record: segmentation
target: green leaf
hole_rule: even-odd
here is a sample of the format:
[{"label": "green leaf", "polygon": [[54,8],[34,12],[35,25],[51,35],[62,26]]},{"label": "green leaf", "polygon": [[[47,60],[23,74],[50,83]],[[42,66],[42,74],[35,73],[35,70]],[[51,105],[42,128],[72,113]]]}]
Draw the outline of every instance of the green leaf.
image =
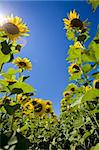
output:
[{"label": "green leaf", "polygon": [[99,79],[99,72],[96,72],[91,75],[96,79]]},{"label": "green leaf", "polygon": [[2,42],[1,43],[1,50],[4,55],[8,55],[11,51],[10,47],[6,41]]},{"label": "green leaf", "polygon": [[97,0],[88,0],[89,4],[90,2],[94,11],[95,11],[98,6],[99,6],[99,1]]},{"label": "green leaf", "polygon": [[0,69],[2,66],[2,64],[9,62],[11,55],[10,54],[6,55],[4,55],[0,50]]},{"label": "green leaf", "polygon": [[23,93],[34,92],[34,88],[28,84],[23,82],[18,82],[10,86],[11,91],[12,90],[16,88],[17,89],[22,89],[23,91]]},{"label": "green leaf", "polygon": [[81,49],[77,49],[72,46],[71,46],[68,52],[69,55],[66,60],[70,60],[68,61],[72,62],[76,59],[80,60],[78,61],[81,62]]},{"label": "green leaf", "polygon": [[88,90],[90,91],[86,92],[81,101],[83,102],[90,101],[94,101],[96,97],[99,97],[99,90],[97,89],[91,89],[93,90]]},{"label": "green leaf", "polygon": [[98,44],[94,41],[92,41],[88,47],[89,47],[91,54],[94,54],[98,62],[99,60],[99,44]]},{"label": "green leaf", "polygon": [[91,133],[88,131],[86,132],[85,133],[81,139],[82,143],[84,143],[84,142],[89,135],[90,137]]},{"label": "green leaf", "polygon": [[4,107],[9,115],[13,115],[14,114],[16,110],[20,108],[20,104],[17,104],[13,106],[10,106],[10,105],[6,103],[5,105],[4,103]]},{"label": "green leaf", "polygon": [[83,53],[81,57],[82,59],[83,64],[85,62],[96,62],[96,59],[94,55],[90,55],[89,50],[87,53]]},{"label": "green leaf", "polygon": [[82,66],[82,71],[83,69],[84,73],[88,73],[92,68],[90,64],[86,64]]},{"label": "green leaf", "polygon": [[91,148],[91,150],[99,150],[99,142],[97,145]]},{"label": "green leaf", "polygon": [[23,93],[23,90],[20,88],[14,88],[11,90],[11,94],[10,95]]},{"label": "green leaf", "polygon": [[67,30],[66,35],[69,40],[74,40],[75,35],[73,31],[69,30]]}]

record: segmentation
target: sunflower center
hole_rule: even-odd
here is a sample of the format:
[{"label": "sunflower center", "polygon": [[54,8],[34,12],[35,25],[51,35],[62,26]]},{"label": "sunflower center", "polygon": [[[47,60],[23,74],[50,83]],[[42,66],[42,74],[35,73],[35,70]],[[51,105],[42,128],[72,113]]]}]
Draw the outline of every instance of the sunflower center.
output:
[{"label": "sunflower center", "polygon": [[80,70],[79,66],[75,65],[72,67],[77,70],[74,71],[74,73],[78,73]]},{"label": "sunflower center", "polygon": [[19,62],[19,64],[21,67],[25,67],[26,65],[26,63],[24,62]]},{"label": "sunflower center", "polygon": [[72,28],[73,27],[77,27],[82,28],[83,26],[83,25],[82,21],[76,18],[72,20],[71,23]]},{"label": "sunflower center", "polygon": [[34,108],[34,111],[37,112],[41,112],[42,108],[42,105],[41,104],[37,104]]},{"label": "sunflower center", "polygon": [[46,111],[46,113],[49,113],[50,112],[50,108],[47,108]]},{"label": "sunflower center", "polygon": [[33,101],[32,104],[35,105],[38,103],[35,101]]},{"label": "sunflower center", "polygon": [[11,23],[5,23],[3,26],[4,29],[10,34],[14,35],[19,33],[19,29],[15,24]]},{"label": "sunflower center", "polygon": [[71,92],[72,90],[74,93],[75,89],[76,88],[71,88]]},{"label": "sunflower center", "polygon": [[65,96],[69,96],[70,94],[69,93],[65,93],[64,97]]},{"label": "sunflower center", "polygon": [[95,84],[95,88],[98,89],[99,89],[99,82],[96,82]]}]

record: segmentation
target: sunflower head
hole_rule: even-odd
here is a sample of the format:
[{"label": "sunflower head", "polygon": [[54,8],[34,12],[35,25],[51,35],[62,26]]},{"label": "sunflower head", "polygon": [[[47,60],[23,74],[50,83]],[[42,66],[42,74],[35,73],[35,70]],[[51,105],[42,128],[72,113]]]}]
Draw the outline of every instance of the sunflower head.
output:
[{"label": "sunflower head", "polygon": [[80,73],[81,71],[80,67],[76,64],[71,64],[69,68],[68,69],[68,73],[69,71],[70,75],[72,75],[76,73]]},{"label": "sunflower head", "polygon": [[85,28],[87,25],[86,21],[84,22],[82,22],[79,18],[79,14],[76,14],[78,13],[74,10],[72,11],[70,11],[69,15],[68,13],[68,18],[65,18],[63,19],[64,23],[66,29],[70,29],[70,30],[74,28],[77,28],[79,30],[77,31],[84,29],[85,29]]},{"label": "sunflower head", "polygon": [[94,80],[93,85],[95,89],[99,89],[99,79],[95,79],[97,80]]},{"label": "sunflower head", "polygon": [[17,58],[13,60],[13,63],[17,65],[19,68],[27,70],[31,70],[32,69],[32,65],[30,61],[26,58],[23,58],[23,59],[19,57],[17,57]]},{"label": "sunflower head", "polygon": [[27,26],[23,21],[22,18],[20,18],[17,16],[14,17],[13,15],[9,16],[4,17],[4,20],[0,26],[0,30],[7,32],[6,33],[6,34],[10,40],[15,41],[20,37],[25,36],[26,36],[26,33],[30,31],[29,30]]},{"label": "sunflower head", "polygon": [[50,113],[52,112],[52,106],[48,105],[46,105],[45,113],[49,114]]},{"label": "sunflower head", "polygon": [[75,41],[74,47],[77,49],[83,48],[82,44],[78,41],[76,43]]},{"label": "sunflower head", "polygon": [[26,102],[23,107],[24,107],[25,110],[32,110],[33,112],[34,107],[32,103],[30,102]]},{"label": "sunflower head", "polygon": [[19,94],[18,94],[16,98],[19,103],[24,105],[24,103],[27,103],[29,101],[27,97],[25,95]]},{"label": "sunflower head", "polygon": [[45,112],[46,108],[46,104],[44,100],[40,99],[37,99],[37,103],[38,104],[34,105],[34,114],[37,115],[42,116]]},{"label": "sunflower head", "polygon": [[68,85],[66,89],[67,90],[71,92],[75,92],[77,88],[78,87],[74,84],[72,83]]},{"label": "sunflower head", "polygon": [[52,106],[52,102],[49,100],[44,101],[46,102],[46,105]]},{"label": "sunflower head", "polygon": [[87,92],[93,88],[89,85],[88,84],[85,88],[86,93]]},{"label": "sunflower head", "polygon": [[67,99],[71,97],[70,92],[71,91],[64,91],[63,94],[63,96]]}]

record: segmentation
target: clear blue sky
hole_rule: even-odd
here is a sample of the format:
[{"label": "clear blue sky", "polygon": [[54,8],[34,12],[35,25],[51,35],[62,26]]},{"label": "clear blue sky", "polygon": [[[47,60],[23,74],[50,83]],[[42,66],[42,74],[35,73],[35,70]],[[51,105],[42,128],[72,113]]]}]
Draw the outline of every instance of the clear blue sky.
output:
[{"label": "clear blue sky", "polygon": [[68,71],[67,73],[68,66],[67,62],[65,60],[70,42],[66,39],[63,21],[62,20],[71,9],[76,9],[78,13],[79,13],[81,17],[80,18],[84,21],[87,17],[89,22],[92,22],[90,34],[93,38],[95,35],[96,29],[99,22],[99,8],[94,14],[92,11],[91,5],[87,4],[87,2],[85,1],[56,1],[40,1],[27,1],[29,2],[23,1],[16,2],[8,1],[0,1],[0,13],[4,13],[8,15],[12,13],[21,17],[22,17],[27,24],[31,32],[29,33],[31,33],[30,37],[24,39],[24,43],[27,43],[25,47],[22,50],[20,56],[25,57],[27,57],[32,61],[33,65],[33,70],[29,73],[31,77],[28,81],[28,83],[32,85],[33,87],[37,89],[37,93],[36,97],[39,97],[45,99],[50,99],[53,103],[54,108],[56,113],[59,114],[60,106],[60,101],[62,97],[62,93],[68,83]]}]

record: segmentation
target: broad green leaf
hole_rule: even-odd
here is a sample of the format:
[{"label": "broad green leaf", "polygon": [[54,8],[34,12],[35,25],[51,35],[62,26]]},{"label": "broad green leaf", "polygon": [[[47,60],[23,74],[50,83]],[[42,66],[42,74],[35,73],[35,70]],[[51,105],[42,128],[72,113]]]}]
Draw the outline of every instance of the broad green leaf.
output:
[{"label": "broad green leaf", "polygon": [[94,54],[98,62],[99,60],[99,42],[98,44],[94,41],[92,41],[89,45],[89,47],[91,54]]},{"label": "broad green leaf", "polygon": [[77,60],[81,61],[81,49],[77,49],[73,47],[75,46],[70,46],[70,48],[68,52],[69,56],[67,57],[67,61],[68,59],[71,63],[72,62],[76,59],[79,59]]},{"label": "broad green leaf", "polygon": [[86,64],[82,66],[82,71],[83,69],[84,73],[88,73],[92,68],[90,64]]},{"label": "broad green leaf", "polygon": [[99,150],[99,142],[97,145],[91,148],[91,150]]},{"label": "broad green leaf", "polygon": [[66,35],[69,40],[74,40],[75,34],[74,35],[73,31],[69,30],[67,30]]},{"label": "broad green leaf", "polygon": [[88,0],[89,4],[90,2],[94,11],[95,11],[98,6],[99,6],[99,1],[97,0]]},{"label": "broad green leaf", "polygon": [[4,104],[4,107],[9,115],[13,115],[14,114],[16,110],[20,108],[20,104],[18,104],[11,106],[8,104]]},{"label": "broad green leaf", "polygon": [[15,84],[10,86],[11,91],[12,90],[16,88],[19,88],[23,90],[23,93],[33,92],[34,90],[34,88],[28,84],[23,82],[19,82],[15,83]]},{"label": "broad green leaf", "polygon": [[86,92],[81,101],[83,102],[90,101],[94,101],[96,97],[99,97],[99,90],[97,89],[91,89],[93,90],[88,90],[90,91]]},{"label": "broad green leaf", "polygon": [[0,69],[3,63],[5,63],[9,62],[10,58],[10,54],[6,55],[4,55],[0,50]]},{"label": "broad green leaf", "polygon": [[10,68],[6,71],[8,72],[2,73],[2,75],[3,77],[8,78],[12,78],[12,75],[14,78],[13,74],[14,75],[19,71],[14,69],[15,68]]},{"label": "broad green leaf", "polygon": [[96,79],[99,79],[99,72],[96,72],[91,75]]}]

